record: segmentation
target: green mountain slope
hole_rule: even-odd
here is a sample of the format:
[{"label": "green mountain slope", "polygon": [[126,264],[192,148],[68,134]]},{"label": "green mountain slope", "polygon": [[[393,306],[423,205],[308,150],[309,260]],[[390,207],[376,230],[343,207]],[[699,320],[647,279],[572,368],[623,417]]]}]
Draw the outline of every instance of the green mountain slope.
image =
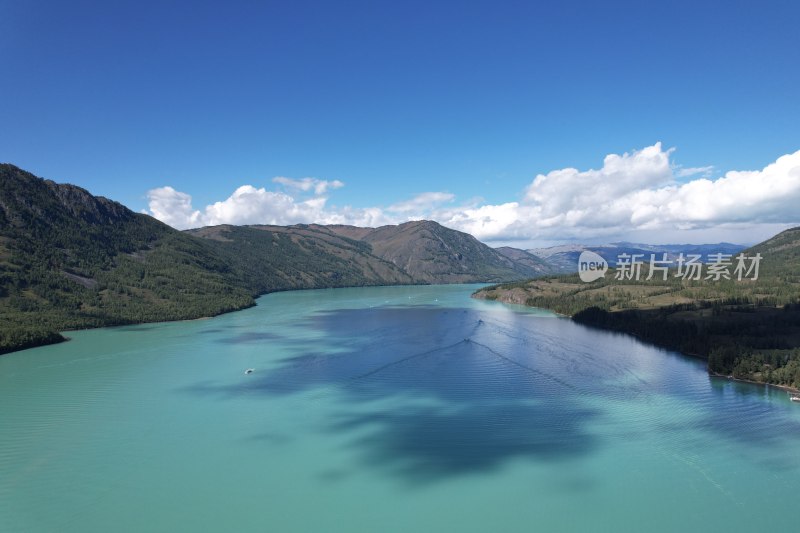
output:
[{"label": "green mountain slope", "polygon": [[52,331],[137,322],[191,318],[219,313],[252,305],[252,292],[232,282],[232,272],[226,258],[205,242],[183,234],[148,216],[135,213],[115,202],[93,196],[81,188],[40,179],[11,165],[0,165],[0,351],[35,342],[37,335],[53,341]]}]

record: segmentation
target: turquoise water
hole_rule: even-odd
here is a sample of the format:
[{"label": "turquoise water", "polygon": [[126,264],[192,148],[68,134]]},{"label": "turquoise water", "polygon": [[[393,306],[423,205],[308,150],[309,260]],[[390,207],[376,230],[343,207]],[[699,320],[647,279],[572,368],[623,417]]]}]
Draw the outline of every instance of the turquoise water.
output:
[{"label": "turquoise water", "polygon": [[798,530],[794,505],[800,486],[800,409],[783,392],[710,378],[700,362],[639,343],[626,336],[589,329],[539,311],[469,299],[475,285],[347,289],[278,293],[262,297],[255,308],[211,319],[74,332],[70,342],[0,357],[0,531],[270,531],[279,532],[478,531],[715,531]]}]

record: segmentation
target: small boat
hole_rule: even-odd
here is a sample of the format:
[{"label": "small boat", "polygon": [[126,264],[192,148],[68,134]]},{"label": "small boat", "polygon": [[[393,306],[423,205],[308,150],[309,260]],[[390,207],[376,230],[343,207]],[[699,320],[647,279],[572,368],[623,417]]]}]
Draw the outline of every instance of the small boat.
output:
[{"label": "small boat", "polygon": [[790,401],[795,402],[800,402],[800,394],[796,393],[790,393]]},{"label": "small boat", "polygon": [[254,372],[254,368],[247,368],[244,373],[247,375],[248,374],[252,374]]}]

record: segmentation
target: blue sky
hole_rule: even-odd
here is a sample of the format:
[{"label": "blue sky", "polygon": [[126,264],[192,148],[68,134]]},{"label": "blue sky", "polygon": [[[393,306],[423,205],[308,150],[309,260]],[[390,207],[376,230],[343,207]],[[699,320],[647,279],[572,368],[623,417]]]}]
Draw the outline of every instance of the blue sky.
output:
[{"label": "blue sky", "polygon": [[[148,208],[148,191],[167,186],[191,196],[192,210],[228,199],[240,185],[282,192],[301,202],[318,195],[272,182],[278,176],[343,182],[345,186],[325,191],[326,209],[388,207],[429,191],[453,195],[444,204],[465,207],[523,202],[534,177],[564,168],[599,169],[608,154],[634,153],[661,142],[673,168],[711,167],[699,174],[715,179],[732,170],[759,170],[800,148],[800,4],[793,2],[299,2],[45,2],[0,0],[0,159],[59,182],[71,182],[140,210]],[[549,233],[483,233],[483,239],[580,239],[580,232]],[[767,220],[756,210],[752,224],[790,224],[788,217]],[[621,230],[585,238],[626,237]],[[708,223],[696,238],[717,236]],[[676,183],[698,178],[673,172]],[[753,239],[774,227],[763,225]],[[730,225],[730,216],[714,220]]]}]

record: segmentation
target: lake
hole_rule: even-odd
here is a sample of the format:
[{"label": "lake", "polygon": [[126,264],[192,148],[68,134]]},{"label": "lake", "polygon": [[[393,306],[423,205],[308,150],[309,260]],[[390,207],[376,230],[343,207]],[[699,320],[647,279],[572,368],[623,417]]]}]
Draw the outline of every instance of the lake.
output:
[{"label": "lake", "polygon": [[206,320],[119,327],[69,333],[71,342],[0,356],[0,531],[116,531],[433,532],[596,531],[633,532],[798,530],[794,504],[800,492],[800,406],[790,403],[785,392],[708,377],[703,362],[649,346],[628,336],[590,329],[542,311],[470,299],[476,285],[338,289],[276,293],[259,298],[257,307]]}]

